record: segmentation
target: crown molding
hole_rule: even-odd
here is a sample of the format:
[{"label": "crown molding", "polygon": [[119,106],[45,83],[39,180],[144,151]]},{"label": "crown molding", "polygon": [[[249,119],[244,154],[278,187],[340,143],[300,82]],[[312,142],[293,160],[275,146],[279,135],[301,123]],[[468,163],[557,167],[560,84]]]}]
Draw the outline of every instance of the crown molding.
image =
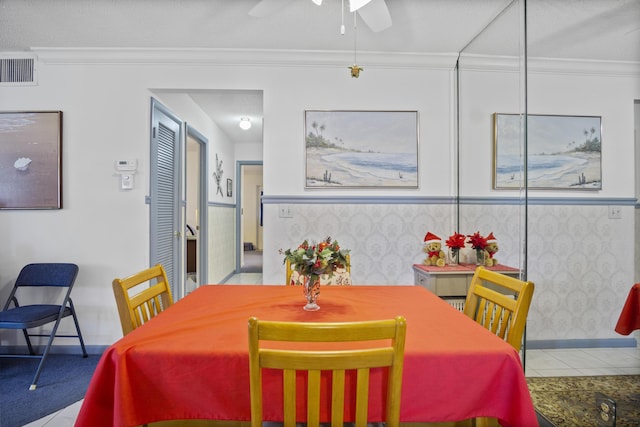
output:
[{"label": "crown molding", "polygon": [[[535,57],[530,57],[527,61],[527,70],[529,74],[569,74],[633,77],[640,77],[640,62],[591,60],[585,59],[566,59]],[[460,70],[477,71],[499,71],[517,72],[524,66],[521,58],[513,56],[496,56],[472,54],[461,54],[459,64]]]},{"label": "crown molding", "polygon": [[[37,55],[41,62],[49,64],[172,64],[195,65],[314,67],[343,67],[353,62],[353,51],[335,51],[252,49],[163,48],[63,48],[33,47],[30,52]],[[359,63],[369,68],[441,69],[452,70],[458,65],[461,70],[481,71],[519,72],[523,66],[522,58],[511,56],[448,53],[388,52],[362,51],[358,53]],[[539,74],[568,74],[634,77],[640,76],[640,62],[591,60],[585,59],[564,59],[538,57],[527,59],[528,73]]]},{"label": "crown molding", "polygon": [[528,73],[551,74],[570,74],[593,75],[611,76],[632,77],[636,77],[640,76],[640,62],[622,61],[611,61],[580,59],[535,58],[528,59]]},{"label": "crown molding", "polygon": [[[37,54],[41,61],[48,64],[157,64],[274,66],[323,66],[330,67],[351,65],[353,60],[353,51],[330,51],[253,49],[157,48],[57,48],[35,47],[30,50]],[[451,69],[455,67],[457,54],[401,53],[358,51],[359,62],[373,68]]]}]

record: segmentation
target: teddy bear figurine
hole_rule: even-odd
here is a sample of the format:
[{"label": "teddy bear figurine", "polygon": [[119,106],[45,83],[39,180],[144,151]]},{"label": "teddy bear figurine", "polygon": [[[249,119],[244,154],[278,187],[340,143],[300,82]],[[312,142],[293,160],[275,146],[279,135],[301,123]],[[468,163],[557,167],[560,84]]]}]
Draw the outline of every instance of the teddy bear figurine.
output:
[{"label": "teddy bear figurine", "polygon": [[498,264],[498,260],[494,257],[499,248],[497,241],[492,232],[486,237],[487,244],[485,248],[485,266],[494,266]]},{"label": "teddy bear figurine", "polygon": [[441,250],[442,246],[442,242],[440,238],[432,233],[428,231],[424,239],[423,252],[427,253],[427,256],[424,261],[424,265],[432,265],[441,267],[445,267],[445,253]]}]

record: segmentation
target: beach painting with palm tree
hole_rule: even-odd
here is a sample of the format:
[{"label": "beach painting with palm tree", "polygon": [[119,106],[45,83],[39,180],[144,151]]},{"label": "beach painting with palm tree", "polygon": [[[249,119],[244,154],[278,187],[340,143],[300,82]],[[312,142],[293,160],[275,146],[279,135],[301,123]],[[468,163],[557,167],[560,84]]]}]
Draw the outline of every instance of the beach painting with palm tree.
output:
[{"label": "beach painting with palm tree", "polygon": [[306,188],[418,188],[418,111],[332,111],[306,110],[305,115],[305,124]]},{"label": "beach painting with palm tree", "polygon": [[[598,190],[602,189],[601,158],[601,117],[596,116],[528,115],[527,126],[527,169],[528,189],[559,189]],[[524,158],[523,117],[518,114],[503,114],[495,113],[494,121],[494,189],[515,189],[524,187]]]}]

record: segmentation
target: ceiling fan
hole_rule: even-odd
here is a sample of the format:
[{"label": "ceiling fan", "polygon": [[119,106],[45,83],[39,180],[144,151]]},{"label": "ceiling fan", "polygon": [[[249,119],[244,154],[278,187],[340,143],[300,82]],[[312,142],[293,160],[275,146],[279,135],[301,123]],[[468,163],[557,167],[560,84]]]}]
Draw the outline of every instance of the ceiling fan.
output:
[{"label": "ceiling fan", "polygon": [[[350,12],[357,12],[360,16],[363,22],[374,32],[379,32],[389,28],[392,24],[391,17],[385,0],[349,0],[349,8]],[[249,12],[250,16],[261,18],[273,14],[283,7],[293,2],[295,0],[260,0]],[[312,0],[318,6],[322,5],[322,0]]]}]

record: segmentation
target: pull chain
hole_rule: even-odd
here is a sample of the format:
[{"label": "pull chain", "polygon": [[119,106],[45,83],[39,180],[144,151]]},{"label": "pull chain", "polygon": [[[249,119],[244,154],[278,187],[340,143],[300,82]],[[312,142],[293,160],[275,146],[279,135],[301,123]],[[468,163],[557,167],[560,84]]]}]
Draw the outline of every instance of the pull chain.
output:
[{"label": "pull chain", "polygon": [[354,26],[353,24],[354,32],[354,65],[350,67],[349,67],[351,71],[351,76],[354,78],[358,78],[360,73],[363,69],[363,68],[358,66],[357,63],[357,16],[356,12],[353,12],[354,16]]}]

